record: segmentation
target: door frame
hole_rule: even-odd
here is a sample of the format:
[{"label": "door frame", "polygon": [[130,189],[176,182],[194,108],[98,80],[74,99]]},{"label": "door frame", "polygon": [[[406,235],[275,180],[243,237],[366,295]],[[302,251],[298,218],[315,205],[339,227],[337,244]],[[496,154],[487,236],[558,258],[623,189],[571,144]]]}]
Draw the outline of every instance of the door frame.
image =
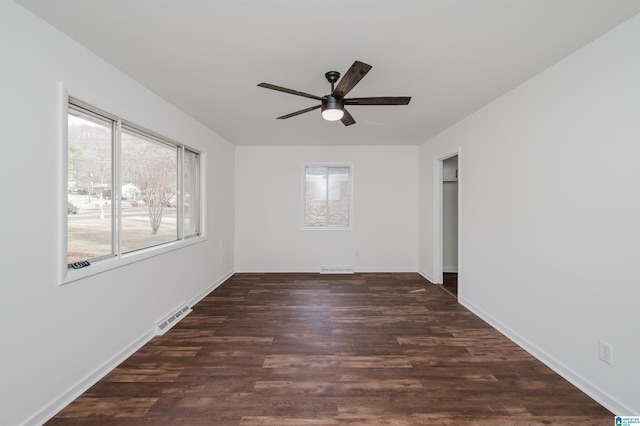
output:
[{"label": "door frame", "polygon": [[460,289],[460,275],[462,267],[460,250],[461,232],[461,166],[461,149],[459,146],[456,150],[434,159],[434,259],[434,267],[433,274],[434,284],[443,284],[443,271],[444,267],[443,262],[443,240],[443,207],[444,203],[443,198],[443,161],[456,156],[458,157],[458,216],[457,220],[458,224],[458,285]]}]

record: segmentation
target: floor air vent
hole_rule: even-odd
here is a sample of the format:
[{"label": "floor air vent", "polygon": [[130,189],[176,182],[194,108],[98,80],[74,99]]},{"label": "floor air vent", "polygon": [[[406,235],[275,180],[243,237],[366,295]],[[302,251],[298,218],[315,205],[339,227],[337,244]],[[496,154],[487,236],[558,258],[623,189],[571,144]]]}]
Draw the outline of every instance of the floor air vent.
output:
[{"label": "floor air vent", "polygon": [[354,271],[353,266],[340,266],[326,265],[320,267],[320,274],[354,274]]},{"label": "floor air vent", "polygon": [[165,333],[176,324],[185,316],[193,311],[188,305],[184,304],[168,316],[161,320],[156,323],[156,335],[161,335]]}]

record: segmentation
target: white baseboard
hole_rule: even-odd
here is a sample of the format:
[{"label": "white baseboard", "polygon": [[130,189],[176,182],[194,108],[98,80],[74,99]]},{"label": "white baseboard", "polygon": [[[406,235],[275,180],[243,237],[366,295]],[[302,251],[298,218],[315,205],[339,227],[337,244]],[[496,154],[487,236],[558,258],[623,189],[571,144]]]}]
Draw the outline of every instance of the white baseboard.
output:
[{"label": "white baseboard", "polygon": [[434,283],[434,279],[433,279],[432,275],[423,270],[418,270],[418,273],[426,279],[431,283],[433,284]]},{"label": "white baseboard", "polygon": [[[276,268],[268,267],[236,267],[236,273],[320,273],[320,266],[296,267],[274,267]],[[354,266],[354,272],[359,273],[413,273],[418,272],[415,268],[405,267],[395,267],[391,266],[387,267],[364,267]]]},{"label": "white baseboard", "polygon": [[458,270],[457,266],[453,267],[454,266],[444,266],[443,268],[443,272],[446,273],[457,273],[458,271]]},{"label": "white baseboard", "polygon": [[319,264],[318,266],[308,267],[237,267],[235,272],[238,273],[319,273],[320,269]]},{"label": "white baseboard", "polygon": [[25,421],[24,425],[41,425],[46,422],[110,372],[117,366],[138,350],[148,342],[155,336],[155,330],[153,326],[149,330],[121,351],[100,366],[61,395]]},{"label": "white baseboard", "polygon": [[356,272],[369,273],[395,273],[404,274],[413,272],[414,273],[419,272],[414,268],[410,268],[403,266],[389,266],[380,268],[376,267],[366,267],[356,266]]},{"label": "white baseboard", "polygon": [[[26,421],[23,425],[41,425],[49,420],[65,407],[81,395],[92,386],[104,377],[125,360],[156,336],[154,325],[149,330],[92,372],[53,401],[44,407]],[[234,271],[230,271],[213,283],[189,301],[189,306],[192,307],[234,274]]]},{"label": "white baseboard", "polygon": [[613,413],[633,413],[634,410],[618,401],[610,395],[582,376],[564,364],[559,361],[542,349],[528,340],[463,297],[459,297],[458,302],[496,329],[565,379]]},{"label": "white baseboard", "polygon": [[210,293],[231,277],[235,273],[233,270],[227,272],[220,278],[199,293],[188,302],[189,306],[193,308],[194,306]]},{"label": "white baseboard", "polygon": [[404,267],[386,266],[388,267],[361,267],[355,266],[355,272],[364,273],[415,273],[417,272],[416,268]]}]

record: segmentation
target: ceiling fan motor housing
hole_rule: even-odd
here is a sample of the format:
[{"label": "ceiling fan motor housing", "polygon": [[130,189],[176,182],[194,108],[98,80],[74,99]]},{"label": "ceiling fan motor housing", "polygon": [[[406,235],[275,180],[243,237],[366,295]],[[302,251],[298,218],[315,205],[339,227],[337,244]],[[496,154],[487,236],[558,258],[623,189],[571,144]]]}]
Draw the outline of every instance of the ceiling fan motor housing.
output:
[{"label": "ceiling fan motor housing", "polygon": [[322,105],[321,110],[323,111],[327,109],[338,109],[342,110],[344,108],[344,104],[343,99],[330,95],[327,95],[322,98]]}]

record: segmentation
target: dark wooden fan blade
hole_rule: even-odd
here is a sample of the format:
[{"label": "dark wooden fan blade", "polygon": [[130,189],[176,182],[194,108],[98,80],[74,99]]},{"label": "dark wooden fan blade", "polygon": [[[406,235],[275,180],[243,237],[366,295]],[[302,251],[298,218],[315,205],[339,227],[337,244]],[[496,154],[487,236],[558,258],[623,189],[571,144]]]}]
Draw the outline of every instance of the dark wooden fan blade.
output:
[{"label": "dark wooden fan blade", "polygon": [[299,115],[313,110],[317,109],[321,107],[321,105],[317,105],[312,107],[297,111],[283,116],[277,117],[277,119],[285,119]]},{"label": "dark wooden fan blade", "polygon": [[354,119],[349,112],[345,109],[344,110],[344,114],[342,118],[341,117],[341,122],[346,126],[348,126],[356,123]]},{"label": "dark wooden fan blade", "polygon": [[298,91],[267,83],[261,83],[257,86],[270,89],[299,96],[301,96],[317,100],[322,100],[322,98],[314,95]]},{"label": "dark wooden fan blade", "polygon": [[411,97],[369,97],[365,98],[356,98],[344,99],[344,104],[347,105],[406,105],[410,103]]},{"label": "dark wooden fan blade", "polygon": [[355,61],[339,82],[332,95],[336,97],[343,98],[348,92],[352,90],[355,85],[368,73],[372,66],[359,61]]}]

